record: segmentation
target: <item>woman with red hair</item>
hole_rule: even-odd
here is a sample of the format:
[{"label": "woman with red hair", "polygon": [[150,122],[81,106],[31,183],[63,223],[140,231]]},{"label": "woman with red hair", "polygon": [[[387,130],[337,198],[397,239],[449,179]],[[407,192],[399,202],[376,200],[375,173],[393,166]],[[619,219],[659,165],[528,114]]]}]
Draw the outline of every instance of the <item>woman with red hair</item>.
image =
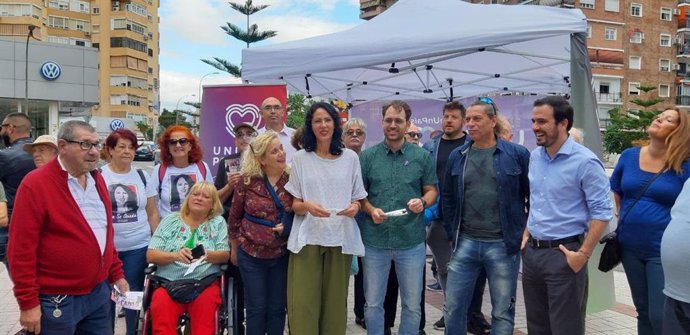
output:
[{"label": "woman with red hair", "polygon": [[[177,184],[182,184],[181,180],[193,183],[204,181],[213,182],[209,167],[202,160],[203,153],[198,140],[186,126],[174,125],[167,128],[158,141],[158,145],[161,151],[161,163],[153,168],[151,179],[153,186],[158,190],[158,208],[161,219],[174,212],[178,212],[186,197],[191,184],[181,188]],[[185,190],[182,194],[180,190]]]}]

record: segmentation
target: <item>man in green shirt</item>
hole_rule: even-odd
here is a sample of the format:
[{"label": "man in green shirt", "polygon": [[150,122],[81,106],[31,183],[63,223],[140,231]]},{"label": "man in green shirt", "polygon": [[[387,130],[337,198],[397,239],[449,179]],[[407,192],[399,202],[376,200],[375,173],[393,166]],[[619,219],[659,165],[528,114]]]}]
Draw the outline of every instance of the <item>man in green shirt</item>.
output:
[{"label": "man in green shirt", "polygon": [[[399,335],[417,335],[421,317],[420,299],[423,288],[423,272],[426,253],[425,240],[424,209],[435,202],[437,195],[436,185],[437,179],[433,162],[428,152],[418,146],[405,141],[404,136],[410,125],[411,110],[407,103],[400,101],[393,101],[383,107],[383,120],[382,124],[385,140],[363,152],[360,158],[363,180],[369,198],[362,200],[362,209],[367,215],[360,225],[363,242],[365,246],[364,269],[365,274],[364,284],[366,301],[365,316],[368,334],[384,335],[384,311],[383,304],[391,262],[395,263],[395,268],[399,284],[402,303],[401,321]],[[404,212],[397,215],[390,212],[404,210]]]}]

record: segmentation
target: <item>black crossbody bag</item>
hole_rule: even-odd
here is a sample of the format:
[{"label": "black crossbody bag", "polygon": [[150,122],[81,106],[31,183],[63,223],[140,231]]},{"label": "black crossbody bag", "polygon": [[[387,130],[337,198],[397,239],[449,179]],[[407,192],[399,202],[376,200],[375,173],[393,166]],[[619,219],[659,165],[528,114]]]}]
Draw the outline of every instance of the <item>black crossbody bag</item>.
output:
[{"label": "black crossbody bag", "polygon": [[598,266],[598,269],[603,272],[607,272],[613,269],[621,262],[622,252],[622,247],[618,241],[617,236],[618,230],[623,223],[628,214],[633,207],[644,194],[649,187],[666,169],[661,169],[655,176],[651,178],[637,196],[636,198],[628,209],[618,222],[616,230],[606,235],[600,239],[599,243],[605,245],[602,251]]},{"label": "black crossbody bag", "polygon": [[155,276],[163,288],[165,288],[171,298],[179,303],[186,304],[191,302],[198,297],[201,293],[221,276],[223,272],[218,272],[209,275],[201,279],[183,279],[171,281],[167,279],[157,276]]}]

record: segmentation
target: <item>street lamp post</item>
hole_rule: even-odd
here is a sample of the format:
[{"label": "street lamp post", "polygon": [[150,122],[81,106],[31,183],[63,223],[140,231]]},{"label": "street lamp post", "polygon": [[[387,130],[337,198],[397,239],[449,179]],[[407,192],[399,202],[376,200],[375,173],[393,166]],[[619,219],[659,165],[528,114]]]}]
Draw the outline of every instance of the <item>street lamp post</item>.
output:
[{"label": "street lamp post", "polygon": [[25,56],[25,108],[24,113],[28,115],[29,113],[28,108],[29,110],[28,93],[28,66],[29,42],[30,38],[35,38],[33,35],[33,31],[38,27],[34,25],[29,24],[31,25],[28,25],[28,32],[26,41]]},{"label": "street lamp post", "polygon": [[179,98],[176,104],[175,113],[175,123],[178,124],[179,122],[179,114],[178,110],[180,101],[184,98],[188,96],[196,97],[196,94],[192,94],[190,95],[184,95]]},{"label": "street lamp post", "polygon": [[202,86],[202,82],[204,78],[210,75],[217,75],[221,73],[217,72],[210,72],[212,73],[208,73],[202,76],[199,82],[198,92],[199,106],[199,116],[201,112],[202,97],[202,93],[201,90]]}]

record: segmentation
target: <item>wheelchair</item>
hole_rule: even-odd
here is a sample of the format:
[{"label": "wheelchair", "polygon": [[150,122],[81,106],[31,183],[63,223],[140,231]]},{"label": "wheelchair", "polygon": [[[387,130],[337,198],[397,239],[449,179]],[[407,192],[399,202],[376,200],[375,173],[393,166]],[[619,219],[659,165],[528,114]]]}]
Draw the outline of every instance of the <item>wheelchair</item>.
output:
[{"label": "wheelchair", "polygon": [[[222,275],[220,276],[221,300],[221,304],[215,313],[215,335],[238,335],[238,329],[235,318],[235,311],[237,307],[237,293],[234,289],[234,278],[227,275],[227,264],[220,265]],[[156,278],[155,273],[157,266],[151,264],[145,271],[146,276],[144,283],[142,309],[138,311],[137,318],[137,329],[135,334],[140,335],[148,335],[153,334],[152,327],[152,318],[150,306],[154,290],[161,286],[161,282]],[[178,334],[191,334],[188,326],[192,321],[187,313],[184,313],[178,322]]]}]

